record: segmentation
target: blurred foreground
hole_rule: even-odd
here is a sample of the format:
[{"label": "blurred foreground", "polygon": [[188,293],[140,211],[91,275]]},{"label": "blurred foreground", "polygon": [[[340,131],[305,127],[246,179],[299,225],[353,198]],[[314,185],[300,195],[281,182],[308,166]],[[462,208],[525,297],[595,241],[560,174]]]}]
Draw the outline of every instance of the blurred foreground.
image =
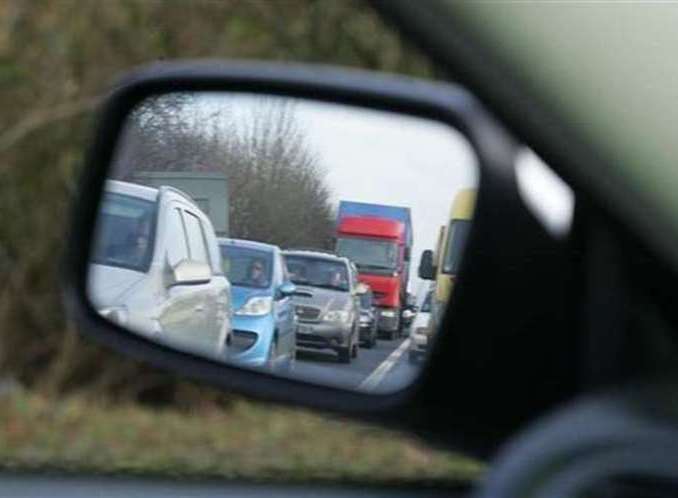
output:
[{"label": "blurred foreground", "polygon": [[0,461],[4,470],[47,470],[95,473],[130,473],[161,476],[240,478],[261,481],[292,481],[309,480],[382,483],[430,482],[437,485],[452,484],[477,478],[482,472],[482,465],[467,458],[428,449],[412,439],[371,427],[318,416],[304,411],[278,408],[258,403],[235,401],[227,409],[205,408],[194,412],[175,409],[151,409],[130,403],[113,405],[80,397],[53,399],[19,390],[0,398]]}]

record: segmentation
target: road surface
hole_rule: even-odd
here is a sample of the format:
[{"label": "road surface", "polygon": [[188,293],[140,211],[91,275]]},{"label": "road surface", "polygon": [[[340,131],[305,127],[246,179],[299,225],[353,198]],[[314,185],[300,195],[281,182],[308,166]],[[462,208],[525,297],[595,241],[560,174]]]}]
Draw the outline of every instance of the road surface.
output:
[{"label": "road surface", "polygon": [[324,385],[329,385],[366,392],[377,393],[393,392],[404,387],[411,382],[419,371],[420,366],[410,364],[408,357],[409,338],[402,338],[395,340],[379,339],[376,346],[370,349],[361,347],[358,354],[358,358],[353,359],[350,364],[339,363],[335,354],[331,351],[313,352],[298,352],[296,364],[294,371],[294,377]]}]

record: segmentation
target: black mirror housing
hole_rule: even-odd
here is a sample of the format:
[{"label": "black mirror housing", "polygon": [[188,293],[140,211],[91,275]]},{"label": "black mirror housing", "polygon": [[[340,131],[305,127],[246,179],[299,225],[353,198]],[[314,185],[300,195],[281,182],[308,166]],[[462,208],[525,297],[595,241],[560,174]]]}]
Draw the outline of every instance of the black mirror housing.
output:
[{"label": "black mirror housing", "polygon": [[[415,433],[442,445],[482,457],[494,450],[514,429],[572,391],[563,372],[568,362],[548,360],[553,356],[560,359],[570,353],[566,344],[553,338],[571,338],[571,324],[561,316],[565,299],[558,299],[573,272],[560,244],[551,240],[520,199],[512,172],[517,148],[513,139],[467,91],[455,86],[334,68],[266,63],[236,63],[220,61],[191,61],[153,64],[127,75],[106,99],[71,213],[72,221],[64,268],[64,297],[68,311],[83,334],[123,354],[198,381],[263,400],[305,406]],[[463,259],[454,291],[454,307],[440,312],[442,327],[420,376],[404,389],[384,394],[370,394],[314,384],[239,368],[171,348],[130,332],[99,315],[87,296],[88,263],[102,192],[126,118],[139,103],[152,96],[176,92],[222,91],[295,97],[385,111],[435,120],[460,131],[475,149],[481,174],[476,209],[467,244],[468,256]],[[420,277],[434,279],[433,254],[429,250],[420,269]],[[536,361],[552,369],[540,378],[550,380],[533,386]],[[488,304],[493,303],[493,313],[484,313]],[[515,226],[521,226],[521,237],[516,237]],[[538,358],[529,351],[541,347]]]}]

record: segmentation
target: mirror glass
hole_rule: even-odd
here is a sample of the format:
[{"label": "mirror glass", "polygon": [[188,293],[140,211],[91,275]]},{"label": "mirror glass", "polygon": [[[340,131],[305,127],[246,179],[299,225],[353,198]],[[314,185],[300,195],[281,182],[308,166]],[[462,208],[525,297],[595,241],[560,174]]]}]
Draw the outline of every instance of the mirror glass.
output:
[{"label": "mirror glass", "polygon": [[473,216],[478,175],[476,155],[465,137],[447,124],[411,116],[301,99],[233,93],[176,93],[148,98],[130,114],[119,142],[100,205],[89,269],[88,292],[93,305],[106,319],[164,345],[246,368],[261,369],[311,382],[376,393],[397,391],[415,378],[434,341],[439,321],[453,290]]}]

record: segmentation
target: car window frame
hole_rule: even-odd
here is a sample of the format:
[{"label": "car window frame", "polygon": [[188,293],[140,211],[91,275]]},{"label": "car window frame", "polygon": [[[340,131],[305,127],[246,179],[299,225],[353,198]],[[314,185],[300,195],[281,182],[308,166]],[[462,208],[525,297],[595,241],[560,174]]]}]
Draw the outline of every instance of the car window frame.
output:
[{"label": "car window frame", "polygon": [[[182,214],[185,216],[192,216],[196,220],[200,236],[199,240],[201,240],[206,258],[205,264],[209,265],[211,272],[213,267],[211,259],[210,253],[202,224],[200,216],[189,209],[185,207],[182,207]],[[191,261],[203,263],[203,261],[196,260],[194,257],[188,232],[187,221],[190,218],[183,218],[185,230],[186,230],[187,241],[189,249],[189,257]]]},{"label": "car window frame", "polygon": [[[164,224],[163,222],[165,232],[163,239],[163,246],[161,250],[169,266],[173,268],[184,260],[190,260],[190,251],[187,232],[183,217],[182,208],[181,203],[170,201],[167,203],[168,209],[165,209],[166,214]],[[175,213],[178,218],[182,233],[182,238],[183,240],[186,258],[180,259],[173,263],[169,260],[168,253],[169,244],[168,243],[168,237],[170,236],[169,223],[169,218],[173,213]]]}]

